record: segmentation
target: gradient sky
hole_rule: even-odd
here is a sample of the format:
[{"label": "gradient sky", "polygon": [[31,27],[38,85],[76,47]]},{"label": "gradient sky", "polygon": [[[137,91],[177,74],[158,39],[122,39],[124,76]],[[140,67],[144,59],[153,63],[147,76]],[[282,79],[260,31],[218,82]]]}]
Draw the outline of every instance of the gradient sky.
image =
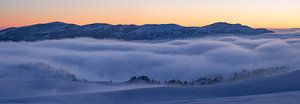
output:
[{"label": "gradient sky", "polygon": [[38,23],[42,23],[54,21],[61,21],[78,24],[99,23],[124,24],[136,24],[169,23],[174,23],[187,26],[201,26],[216,22],[221,22],[240,23],[254,27],[279,28],[291,28],[300,27],[300,0],[0,0],[0,28],[5,28],[15,26],[20,26]]}]

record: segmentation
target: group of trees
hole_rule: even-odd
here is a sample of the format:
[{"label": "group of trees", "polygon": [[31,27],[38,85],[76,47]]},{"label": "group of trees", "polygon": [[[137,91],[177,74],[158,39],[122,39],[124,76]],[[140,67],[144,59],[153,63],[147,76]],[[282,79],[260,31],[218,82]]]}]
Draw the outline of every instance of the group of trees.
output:
[{"label": "group of trees", "polygon": [[179,79],[175,79],[167,80],[161,83],[161,81],[157,80],[151,79],[147,76],[137,76],[131,77],[129,81],[126,82],[133,83],[138,83],[157,84],[161,84],[175,86],[194,86],[211,85],[225,82],[226,81],[234,81],[245,80],[253,78],[257,78],[266,76],[271,75],[277,74],[282,72],[287,71],[288,67],[282,66],[276,66],[278,67],[261,68],[249,70],[245,70],[245,69],[239,72],[236,72],[229,75],[219,75],[213,76],[201,77],[195,80],[189,81],[184,81]]},{"label": "group of trees", "polygon": [[229,79],[232,81],[235,81],[249,79],[263,77],[265,76],[277,74],[282,72],[287,71],[288,67],[284,66],[275,66],[277,67],[261,68],[250,70],[245,70],[245,69],[239,72],[236,72],[231,75]]},{"label": "group of trees", "polygon": [[208,85],[220,83],[224,81],[224,77],[222,76],[214,76],[210,77],[203,77],[196,80],[192,81],[192,85]]},{"label": "group of trees", "polygon": [[209,85],[219,83],[223,81],[224,77],[220,76],[210,77],[203,77],[196,80],[190,81],[184,81],[177,79],[175,79],[167,80],[162,83],[160,83],[162,82],[157,80],[151,79],[147,76],[134,76],[132,77],[131,77],[129,81],[126,82],[131,83],[139,83],[156,84],[162,84],[176,86],[188,86],[205,85]]},{"label": "group of trees", "polygon": [[173,85],[188,86],[197,86],[206,85],[210,85],[219,83],[223,82],[224,78],[223,76],[212,76],[208,77],[202,77],[198,79],[190,81],[182,81],[178,79],[174,79],[166,81],[165,80],[165,84],[169,85]]},{"label": "group of trees", "polygon": [[133,83],[141,83],[156,84],[160,84],[160,81],[159,81],[152,79],[151,79],[147,76],[135,76],[131,77],[129,81],[126,82]]}]

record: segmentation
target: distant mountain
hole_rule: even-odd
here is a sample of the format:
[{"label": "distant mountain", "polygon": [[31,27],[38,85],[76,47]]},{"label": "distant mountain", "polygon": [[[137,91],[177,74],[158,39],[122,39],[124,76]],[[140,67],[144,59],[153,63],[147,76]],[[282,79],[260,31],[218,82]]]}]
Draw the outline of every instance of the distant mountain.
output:
[{"label": "distant mountain", "polygon": [[275,33],[282,34],[300,34],[300,28],[292,28],[288,29],[275,29],[271,30],[275,32]]},{"label": "distant mountain", "polygon": [[144,40],[167,39],[185,38],[196,37],[200,37],[209,35],[220,34],[231,34],[252,35],[263,34],[268,33],[272,33],[272,31],[265,29],[256,29],[246,26],[239,24],[232,24],[221,22],[202,27],[186,27],[174,24],[148,24],[139,26],[137,25],[115,25],[100,23],[91,24],[79,26],[80,25],[71,24],[60,22],[50,22],[52,23],[41,24],[37,24],[29,26],[5,29],[0,31],[0,41],[33,41],[51,39],[62,39],[66,38],[87,37],[99,39],[110,39],[133,40]]}]

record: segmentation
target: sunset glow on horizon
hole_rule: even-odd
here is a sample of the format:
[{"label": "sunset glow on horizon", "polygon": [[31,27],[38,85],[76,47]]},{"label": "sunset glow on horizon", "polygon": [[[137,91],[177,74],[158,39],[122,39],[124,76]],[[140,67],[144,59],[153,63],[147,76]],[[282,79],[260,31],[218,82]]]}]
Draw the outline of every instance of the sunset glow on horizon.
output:
[{"label": "sunset glow on horizon", "polygon": [[39,23],[43,23],[56,21],[60,21],[82,25],[92,23],[128,24],[135,24],[139,25],[146,24],[156,24],[173,23],[185,26],[201,26],[217,22],[239,23],[258,28],[300,28],[300,0],[0,0],[0,28],[14,27],[34,24]]}]

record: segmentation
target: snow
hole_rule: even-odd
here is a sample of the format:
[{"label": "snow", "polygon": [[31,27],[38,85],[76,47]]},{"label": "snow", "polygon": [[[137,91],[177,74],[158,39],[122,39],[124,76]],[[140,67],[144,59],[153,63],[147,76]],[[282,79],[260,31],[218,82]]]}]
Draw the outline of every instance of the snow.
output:
[{"label": "snow", "polygon": [[224,34],[234,34],[253,35],[269,33],[273,32],[265,29],[256,29],[246,26],[240,24],[218,23],[202,27],[186,27],[174,24],[147,24],[139,26],[135,25],[113,25],[101,23],[97,23],[80,26],[79,25],[71,24],[60,22],[50,22],[52,23],[39,24],[28,26],[20,27],[10,31],[6,30],[7,31],[0,31],[0,36],[1,34],[0,40],[5,41],[33,41],[53,39],[62,39],[78,37],[88,37],[98,39],[110,39],[133,40],[147,40],[170,39],[175,39],[197,37],[201,37],[209,35]]},{"label": "snow", "polygon": [[222,103],[226,104],[251,103],[267,103],[274,104],[272,103],[285,104],[283,103],[295,104],[300,101],[298,98],[300,97],[300,83],[296,82],[300,79],[300,71],[296,71],[290,73],[274,76],[235,83],[231,83],[219,85],[196,87],[173,87],[151,86],[141,85],[144,87],[130,87],[125,84],[115,84],[99,83],[77,82],[53,82],[45,80],[43,81],[21,81],[1,80],[1,83],[7,83],[0,85],[1,92],[0,99],[0,103],[21,103],[44,104],[54,103],[57,104],[67,103],[78,104],[84,103],[93,104],[142,104],[180,104],[184,103],[191,104],[209,104]]},{"label": "snow", "polygon": [[115,91],[132,89],[143,88],[156,87],[158,86],[150,85],[144,85],[140,84],[134,85],[130,85],[123,83],[119,83],[99,82],[85,82],[75,81],[55,80],[0,80],[0,89],[1,87],[0,94],[0,104],[1,102],[1,98],[19,98],[26,97],[47,96],[53,96],[71,94],[77,94],[88,93],[99,92],[97,93],[104,92]]},{"label": "snow", "polygon": [[102,30],[112,27],[112,25],[103,23],[97,23],[93,24],[83,25],[82,27],[88,30],[98,30],[102,29]]},{"label": "snow", "polygon": [[[13,79],[17,80],[21,79],[24,80],[43,79],[47,79],[66,80],[70,80],[68,81],[74,80],[78,80],[73,73],[69,72],[68,72],[65,70],[56,68],[43,63],[23,63],[13,67],[12,67],[8,69],[0,69],[0,79],[8,79],[12,80]],[[46,73],[48,74],[45,74]]]},{"label": "snow", "polygon": [[138,33],[149,32],[168,32],[176,30],[183,29],[184,27],[174,24],[158,24],[160,25],[152,24],[146,24],[148,25],[144,25],[140,27],[140,28],[134,31],[134,32]]},{"label": "snow", "polygon": [[[253,95],[247,96],[229,97],[213,98],[203,99],[192,99],[177,101],[162,102],[152,103],[153,104],[299,104],[300,100],[300,91],[296,91],[295,92],[291,92],[279,93],[271,94]],[[147,104],[146,102],[145,104]]]}]

